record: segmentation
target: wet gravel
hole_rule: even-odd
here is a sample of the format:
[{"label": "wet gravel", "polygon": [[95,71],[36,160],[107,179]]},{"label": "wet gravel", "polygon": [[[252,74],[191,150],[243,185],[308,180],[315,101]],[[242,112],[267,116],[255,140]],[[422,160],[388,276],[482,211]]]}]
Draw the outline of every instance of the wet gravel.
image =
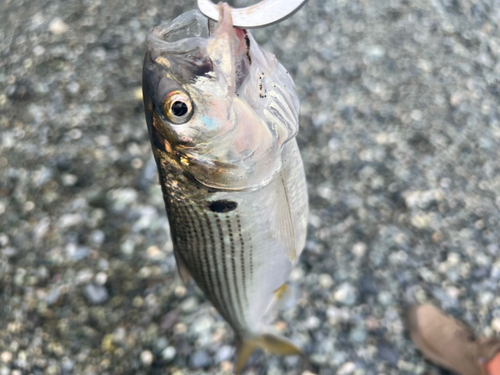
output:
[{"label": "wet gravel", "polygon": [[[276,55],[293,76],[302,105],[299,140],[309,184],[311,210],[307,247],[290,278],[298,290],[297,304],[276,317],[273,324],[304,349],[306,360],[256,354],[249,363],[247,374],[440,374],[439,370],[424,360],[409,340],[403,325],[402,309],[405,292],[410,287],[418,301],[430,301],[469,323],[481,334],[490,335],[500,332],[500,62],[500,4],[495,0],[349,1],[310,0],[306,7],[280,25],[253,32],[257,40]],[[140,93],[144,38],[150,28],[195,7],[194,1],[123,0],[5,0],[0,3],[0,375],[45,374],[206,374],[231,373],[234,352],[232,332],[195,286],[184,287],[177,276],[167,222],[145,126]]]}]

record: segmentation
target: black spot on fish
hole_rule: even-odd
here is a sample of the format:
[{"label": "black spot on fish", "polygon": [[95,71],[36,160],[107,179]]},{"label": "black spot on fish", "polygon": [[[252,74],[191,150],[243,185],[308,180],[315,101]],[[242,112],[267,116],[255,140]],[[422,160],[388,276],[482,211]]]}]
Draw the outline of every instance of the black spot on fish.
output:
[{"label": "black spot on fish", "polygon": [[210,202],[209,207],[209,208],[212,212],[223,213],[229,212],[235,210],[237,207],[238,203],[233,201],[225,200],[217,200],[219,201]]}]

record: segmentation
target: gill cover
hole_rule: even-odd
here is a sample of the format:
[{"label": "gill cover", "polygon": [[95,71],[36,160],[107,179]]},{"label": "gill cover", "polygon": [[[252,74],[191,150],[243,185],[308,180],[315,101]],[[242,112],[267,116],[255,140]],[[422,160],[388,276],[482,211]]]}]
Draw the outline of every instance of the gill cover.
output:
[{"label": "gill cover", "polygon": [[[221,4],[218,26],[208,20],[197,11],[186,12],[168,25],[160,25],[148,35],[148,51],[145,58],[143,82],[144,98],[149,131],[153,145],[163,146],[167,154],[188,174],[206,187],[229,190],[255,189],[268,183],[279,172],[281,165],[281,152],[284,144],[295,136],[298,130],[299,103],[291,77],[272,54],[260,48],[251,35],[244,30],[233,29],[230,8],[227,4]],[[173,91],[179,92],[191,101],[185,105],[174,103],[167,108],[182,108],[181,115],[190,104],[192,111],[187,122],[172,121],[165,112],[165,101]]]}]

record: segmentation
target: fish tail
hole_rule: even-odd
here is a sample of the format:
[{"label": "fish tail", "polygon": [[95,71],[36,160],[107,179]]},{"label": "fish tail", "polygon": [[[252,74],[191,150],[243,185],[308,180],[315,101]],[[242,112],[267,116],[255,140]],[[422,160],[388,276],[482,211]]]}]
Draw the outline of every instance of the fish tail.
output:
[{"label": "fish tail", "polygon": [[273,354],[286,355],[301,355],[302,351],[288,339],[284,337],[270,333],[266,333],[256,337],[245,339],[240,339],[236,355],[236,364],[235,373],[239,374],[250,357],[256,348],[259,348]]}]

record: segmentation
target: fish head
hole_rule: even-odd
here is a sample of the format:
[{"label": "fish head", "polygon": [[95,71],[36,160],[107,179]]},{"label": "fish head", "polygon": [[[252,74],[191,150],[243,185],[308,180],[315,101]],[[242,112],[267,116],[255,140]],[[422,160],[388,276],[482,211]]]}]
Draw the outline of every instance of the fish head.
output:
[{"label": "fish head", "polygon": [[148,50],[145,57],[143,73],[143,96],[150,138],[154,149],[164,150],[163,155],[173,161],[189,175],[201,184],[212,189],[231,190],[255,189],[268,184],[281,168],[281,152],[284,144],[295,136],[298,130],[298,118],[299,104],[291,77],[274,56],[261,48],[247,31],[233,28],[230,7],[221,3],[219,23],[211,22],[198,11],[186,12],[170,24],[157,26],[148,36]]}]

